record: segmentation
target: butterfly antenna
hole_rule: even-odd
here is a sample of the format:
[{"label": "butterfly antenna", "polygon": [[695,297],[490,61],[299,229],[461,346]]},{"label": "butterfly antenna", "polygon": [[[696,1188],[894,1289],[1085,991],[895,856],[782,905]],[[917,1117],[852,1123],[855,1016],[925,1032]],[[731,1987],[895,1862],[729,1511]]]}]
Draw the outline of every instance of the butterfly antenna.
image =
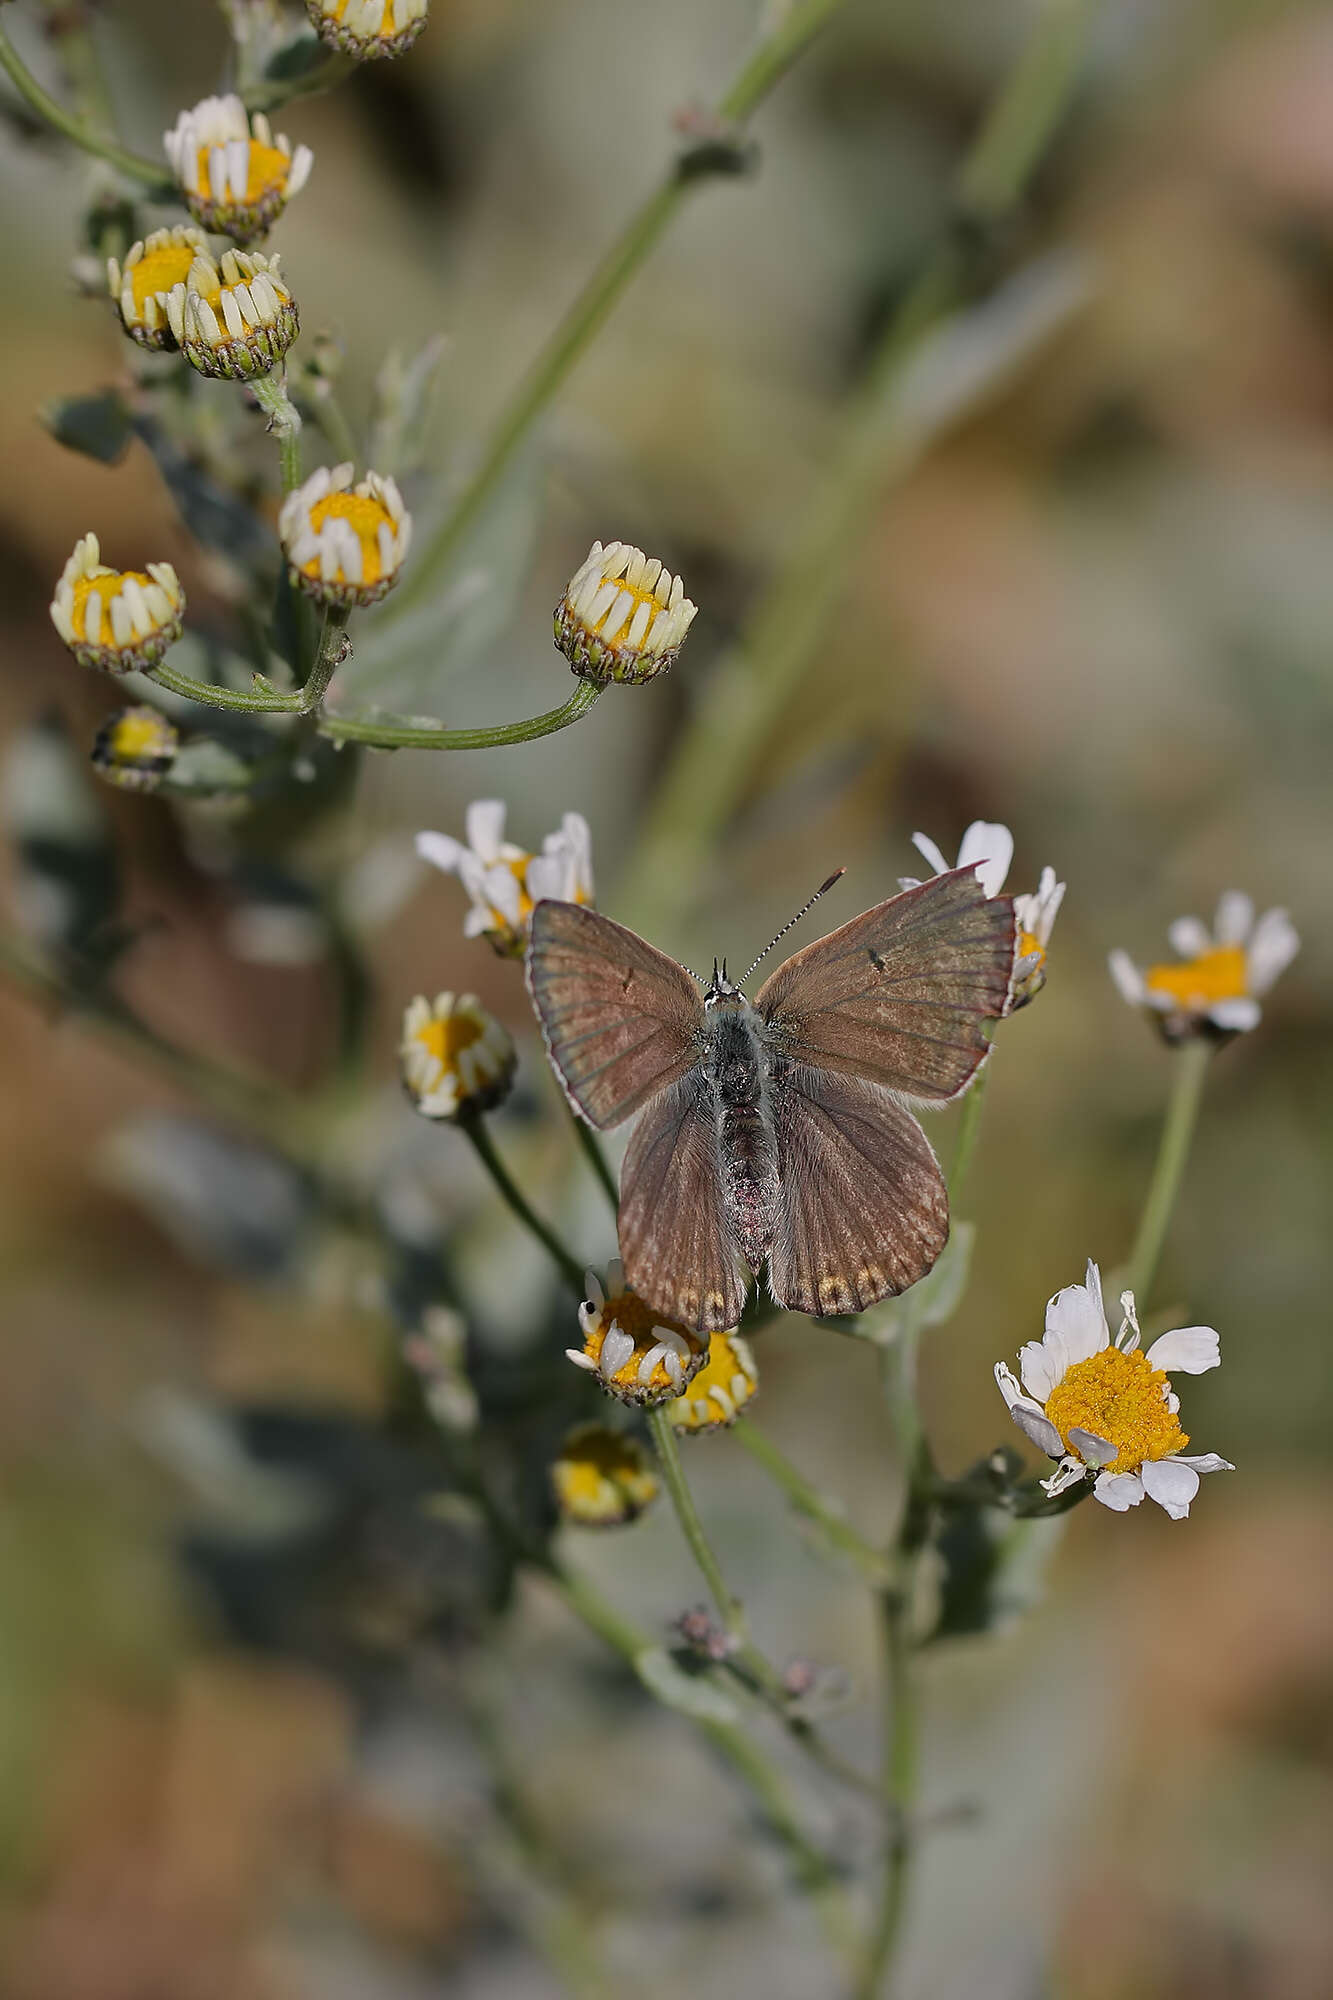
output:
[{"label": "butterfly antenna", "polygon": [[833,887],[846,872],[845,868],[840,868],[824,881],[803,907],[785,924],[754,961],[739,983],[743,987],[752,974],[783,937],[805,917],[823,895]]}]

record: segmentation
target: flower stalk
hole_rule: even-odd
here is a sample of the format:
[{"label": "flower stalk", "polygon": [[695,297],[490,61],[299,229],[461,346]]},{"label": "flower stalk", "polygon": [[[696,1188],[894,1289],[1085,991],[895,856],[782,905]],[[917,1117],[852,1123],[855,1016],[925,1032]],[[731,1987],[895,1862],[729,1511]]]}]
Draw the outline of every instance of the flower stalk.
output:
[{"label": "flower stalk", "polygon": [[546,1250],[575,1295],[581,1298],[584,1291],[583,1268],[565,1247],[554,1230],[538,1216],[519,1189],[497,1151],[483,1115],[465,1106],[456,1122],[470,1142],[501,1196],[514,1215]]},{"label": "flower stalk", "polygon": [[1156,1273],[1164,1241],[1181,1187],[1215,1044],[1203,1036],[1182,1043],[1173,1054],[1174,1074],[1153,1173],[1129,1263],[1128,1287],[1146,1305]]},{"label": "flower stalk", "polygon": [[3,26],[0,24],[0,64],[26,103],[41,119],[81,149],[107,162],[117,171],[140,184],[151,199],[170,200],[175,196],[175,185],[160,163],[126,150],[66,110],[43,87],[24,64]]},{"label": "flower stalk", "polygon": [[268,417],[268,429],[279,443],[281,484],[284,495],[293,492],[301,483],[301,460],[300,437],[303,419],[296,406],[287,396],[285,370],[275,370],[268,374],[255,377],[247,385],[255,400]]}]

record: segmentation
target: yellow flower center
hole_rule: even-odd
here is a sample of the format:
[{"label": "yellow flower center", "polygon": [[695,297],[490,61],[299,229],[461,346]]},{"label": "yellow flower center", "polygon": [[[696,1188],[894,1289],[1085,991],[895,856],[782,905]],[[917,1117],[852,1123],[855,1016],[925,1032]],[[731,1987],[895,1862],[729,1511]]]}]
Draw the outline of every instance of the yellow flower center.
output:
[{"label": "yellow flower center", "polygon": [[[643,648],[650,639],[655,623],[665,608],[658,599],[651,588],[636,587],[623,578],[615,580],[616,592],[626,592],[633,600],[633,607],[619,624],[614,644],[628,645],[635,620],[642,606],[650,607],[647,621],[641,634],[633,643],[638,647]],[[601,633],[619,600],[617,596],[597,623],[588,628]]]},{"label": "yellow flower center", "polygon": [[446,1017],[433,1016],[416,1031],[415,1038],[447,1071],[460,1053],[480,1040],[484,1032],[482,1024],[469,1013],[456,1012]]},{"label": "yellow flower center", "polygon": [[[252,139],[249,144],[247,185],[244,198],[247,203],[255,203],[274,188],[280,188],[285,184],[290,168],[290,159],[280,149]],[[198,185],[207,192],[211,186],[209,167],[210,145],[199,148],[198,163]]]},{"label": "yellow flower center", "polygon": [[74,584],[74,600],[72,622],[76,633],[86,636],[86,608],[89,598],[95,595],[100,599],[104,615],[100,629],[103,636],[109,635],[110,627],[106,614],[108,605],[120,594],[126,578],[132,578],[145,588],[152,588],[152,580],[146,574],[134,571],[121,573],[112,571],[88,577],[79,577]]},{"label": "yellow flower center", "polygon": [[[370,587],[380,581],[382,574],[378,536],[380,526],[386,524],[394,532],[393,521],[383,503],[372,496],[348,491],[333,492],[314,504],[310,512],[311,525],[317,533],[329,518],[341,518],[348,522],[362,546],[363,582]],[[319,561],[315,557],[304,565],[305,572],[313,577],[320,573]]]},{"label": "yellow flower center", "polygon": [[1166,1372],[1151,1367],[1141,1349],[1128,1354],[1110,1346],[1089,1359],[1072,1365],[1046,1402],[1045,1411],[1069,1451],[1069,1430],[1082,1429],[1117,1447],[1117,1457],[1106,1469],[1117,1473],[1137,1470],[1145,1461],[1158,1460],[1185,1449],[1189,1440],[1165,1401],[1170,1385]]},{"label": "yellow flower center", "polygon": [[1021,930],[1019,934],[1016,955],[1020,959],[1027,956],[1035,956],[1037,963],[1033,970],[1039,970],[1044,966],[1046,953],[1038,938],[1031,931]]},{"label": "yellow flower center", "polygon": [[553,1474],[559,1499],[566,1510],[578,1517],[589,1518],[642,1509],[655,1496],[657,1481],[638,1453],[612,1432],[589,1430],[572,1443],[555,1463]]},{"label": "yellow flower center", "polygon": [[[395,33],[393,0],[386,0],[383,18],[377,33],[382,37],[387,38]],[[349,0],[336,0],[332,17],[340,23],[344,18]]]},{"label": "yellow flower center", "polygon": [[167,243],[147,252],[129,271],[136,311],[141,314],[147,298],[170,292],[176,284],[184,282],[199,251],[191,244]]},{"label": "yellow flower center", "polygon": [[155,715],[130,712],[118,719],[111,733],[108,747],[113,760],[131,763],[161,755],[170,745],[160,718]]},{"label": "yellow flower center", "polygon": [[1240,945],[1232,944],[1216,948],[1182,964],[1153,965],[1145,973],[1145,984],[1151,990],[1166,994],[1185,1010],[1203,1010],[1220,1001],[1246,996],[1248,989],[1248,970],[1245,952]]},{"label": "yellow flower center", "polygon": [[634,1352],[615,1374],[614,1379],[646,1392],[666,1391],[675,1394],[679,1386],[659,1357],[646,1381],[639,1380],[639,1367],[647,1353],[661,1342],[655,1328],[666,1327],[683,1335],[696,1354],[702,1347],[702,1337],[656,1313],[636,1293],[626,1290],[608,1299],[599,1314],[596,1327],[586,1338],[584,1351],[594,1363],[600,1364],[603,1341],[613,1324],[634,1341]]}]

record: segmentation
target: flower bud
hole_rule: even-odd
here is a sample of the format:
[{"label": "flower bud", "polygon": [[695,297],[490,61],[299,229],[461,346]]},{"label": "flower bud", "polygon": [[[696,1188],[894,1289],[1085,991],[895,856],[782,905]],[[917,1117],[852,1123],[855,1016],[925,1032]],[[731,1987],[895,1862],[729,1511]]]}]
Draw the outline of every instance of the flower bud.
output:
[{"label": "flower bud", "polygon": [[175,287],[166,300],[170,330],[193,367],[211,378],[246,379],[267,374],[292,345],[300,326],[296,303],[278,271],[278,257],[227,249],[216,264],[206,252],[195,259],[184,283]]},{"label": "flower bud", "polygon": [[612,1527],[626,1524],[642,1513],[658,1494],[659,1482],[641,1445],[633,1438],[592,1422],[570,1430],[550,1471],[558,1508],[567,1521],[589,1527]]},{"label": "flower bud", "polygon": [[148,350],[174,350],[178,343],[169,321],[168,300],[172,292],[185,284],[195,260],[208,252],[207,240],[200,230],[190,225],[181,225],[156,231],[131,246],[122,263],[114,256],[107,259],[107,284],[126,334]]},{"label": "flower bud", "polygon": [[509,1094],[518,1061],[507,1030],[471,995],[456,996],[445,991],[432,1002],[417,996],[405,1011],[400,1052],[404,1085],[416,1109],[424,1116],[438,1120],[455,1121],[464,1111],[479,1112],[494,1108]]},{"label": "flower bud", "polygon": [[181,742],[178,730],[163,715],[148,705],[136,705],[114,712],[98,730],[91,753],[92,764],[107,781],[119,787],[144,791],[156,790],[173,765]]},{"label": "flower bud", "polygon": [[322,42],[360,61],[405,54],[425,26],[429,0],[306,0],[306,11]]},{"label": "flower bud", "polygon": [[596,682],[646,682],[671,667],[696,613],[696,606],[684,596],[682,582],[637,548],[616,541],[606,546],[596,541],[587,559],[573,577],[555,613],[555,641],[577,675]]},{"label": "flower bud", "polygon": [[164,136],[164,149],[192,216],[204,228],[244,244],[264,234],[272,226],[290,198],[306,183],[313,163],[312,151],[302,144],[294,150],[285,135],[273,135],[266,118],[258,112],[251,119],[239,95],[207,98],[179,115],[175,127]]},{"label": "flower bud", "polygon": [[394,479],[371,472],[353,489],[353,465],[345,463],[333,468],[321,467],[284,501],[279,518],[279,530],[293,583],[318,603],[339,607],[366,606],[380,600],[395,583],[411,542],[412,524]]},{"label": "flower bud", "polygon": [[58,633],[81,665],[118,675],[147,670],[157,664],[181,635],[185,598],[173,568],[167,563],[150,563],[146,572],[119,572],[101,564],[98,538],[90,532],[79,540],[62,573],[49,613]]}]

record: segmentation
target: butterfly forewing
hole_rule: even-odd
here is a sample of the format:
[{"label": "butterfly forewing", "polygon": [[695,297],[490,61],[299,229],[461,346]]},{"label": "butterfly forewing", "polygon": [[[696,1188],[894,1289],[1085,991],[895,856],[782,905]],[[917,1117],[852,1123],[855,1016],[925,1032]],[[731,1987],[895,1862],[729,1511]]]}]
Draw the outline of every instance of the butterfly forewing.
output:
[{"label": "butterfly forewing", "polygon": [[533,910],[527,965],[528,984],[552,1061],[573,1103],[594,1126],[607,1129],[623,1122],[700,1062],[704,1011],[696,986],[682,966],[626,929],[585,906],[544,899]]},{"label": "butterfly forewing", "polygon": [[989,1050],[983,1024],[1002,1015],[1009,996],[1014,958],[1015,922],[1011,898],[984,896],[971,867],[940,875],[879,905],[792,956],[766,981],[754,1004],[788,1061],[867,1080],[919,1101],[948,1101],[966,1086]]},{"label": "butterfly forewing", "polygon": [[696,1070],[671,1086],[647,1107],[631,1139],[622,1170],[619,1221],[620,1250],[630,1286],[658,1312],[704,1333],[736,1326],[744,1304],[745,1286],[725,1221],[716,1118],[711,1094],[701,1070]]},{"label": "butterfly forewing", "polygon": [[882,1087],[844,1074],[799,1067],[788,1073],[778,1092],[775,1112],[783,1200],[768,1265],[772,1292],[779,1305],[809,1314],[838,1315],[860,1311],[913,1285],[932,1268],[948,1236],[948,1204],[944,1183],[932,1150],[915,1118]]}]

